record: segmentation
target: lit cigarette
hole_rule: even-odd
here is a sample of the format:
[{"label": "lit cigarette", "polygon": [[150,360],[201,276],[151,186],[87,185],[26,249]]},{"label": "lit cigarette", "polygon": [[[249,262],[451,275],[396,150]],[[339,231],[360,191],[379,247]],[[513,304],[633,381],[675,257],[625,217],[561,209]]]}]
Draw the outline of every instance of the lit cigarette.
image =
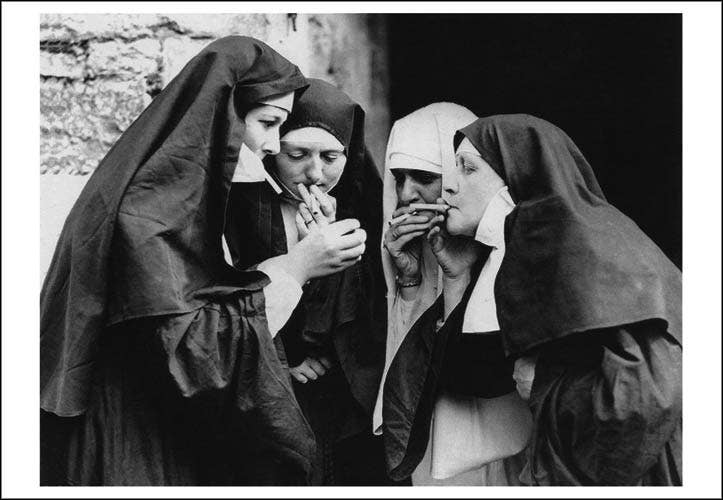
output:
[{"label": "lit cigarette", "polygon": [[389,221],[389,226],[391,226],[407,219],[412,214],[406,213],[408,214],[403,214]]},{"label": "lit cigarette", "polygon": [[267,169],[262,169],[263,173],[264,176],[266,180],[271,186],[277,194],[281,194],[282,193],[282,189],[281,188],[270,175],[266,170]]},{"label": "lit cigarette", "polygon": [[411,209],[418,210],[430,210],[443,212],[447,211],[450,207],[448,205],[434,204],[413,203],[409,205]]}]

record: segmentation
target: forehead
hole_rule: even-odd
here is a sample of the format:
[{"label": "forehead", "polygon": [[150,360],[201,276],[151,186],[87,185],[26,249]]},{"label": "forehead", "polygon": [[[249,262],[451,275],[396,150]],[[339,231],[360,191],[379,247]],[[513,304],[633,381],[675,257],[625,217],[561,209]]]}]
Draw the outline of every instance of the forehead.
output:
[{"label": "forehead", "polygon": [[311,147],[327,150],[335,150],[344,151],[344,146],[339,140],[326,130],[316,127],[306,127],[295,129],[288,132],[280,139],[288,146]]},{"label": "forehead", "polygon": [[441,174],[436,173],[421,169],[397,168],[390,170],[392,174],[396,177],[408,177],[406,176],[415,177],[419,176],[430,177],[441,177]]},{"label": "forehead", "polygon": [[252,109],[247,113],[253,117],[257,117],[262,115],[276,117],[286,119],[289,113],[287,110],[275,106],[263,104]]}]

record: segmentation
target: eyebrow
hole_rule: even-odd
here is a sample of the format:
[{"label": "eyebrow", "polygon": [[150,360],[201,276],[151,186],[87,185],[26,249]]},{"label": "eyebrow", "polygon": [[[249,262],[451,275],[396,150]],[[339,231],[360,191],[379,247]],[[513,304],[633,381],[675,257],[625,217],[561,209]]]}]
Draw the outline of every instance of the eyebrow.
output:
[{"label": "eyebrow", "polygon": [[[305,151],[309,151],[317,148],[307,145],[310,143],[304,142],[284,141],[280,141],[282,145],[293,149],[297,149]],[[328,147],[322,147],[320,150],[321,152],[326,153],[333,152],[343,154],[345,153],[344,149],[340,149],[334,146],[330,146]],[[311,143],[316,145],[319,143]]]},{"label": "eyebrow", "polygon": [[263,113],[260,117],[262,119],[269,120],[278,121],[282,119],[283,118],[277,115],[267,113]]}]

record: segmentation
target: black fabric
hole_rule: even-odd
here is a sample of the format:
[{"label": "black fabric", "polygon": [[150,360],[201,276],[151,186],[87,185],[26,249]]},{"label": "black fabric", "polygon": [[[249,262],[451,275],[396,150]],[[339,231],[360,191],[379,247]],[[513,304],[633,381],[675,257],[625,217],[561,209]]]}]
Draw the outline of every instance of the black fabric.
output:
[{"label": "black fabric", "polygon": [[[336,136],[345,147],[347,162],[339,181],[331,193],[337,200],[337,219],[357,218],[367,233],[366,251],[361,261],[339,273],[311,280],[303,286],[302,299],[277,336],[283,342],[290,366],[296,366],[307,357],[327,356],[336,366],[319,379],[304,384],[294,383],[295,394],[314,432],[317,448],[311,481],[314,485],[389,484],[383,465],[384,460],[381,445],[373,446],[371,415],[383,369],[386,326],[386,305],[381,257],[378,251],[381,237],[382,206],[381,201],[382,183],[364,142],[364,111],[338,88],[322,81],[310,79],[310,86],[296,103],[290,117],[282,126],[281,133],[309,126],[320,127]],[[225,236],[234,266],[243,269],[288,251],[281,208],[282,200],[267,183],[234,183],[230,191]],[[275,167],[273,157],[267,157],[264,162],[271,172]]]},{"label": "black fabric", "polygon": [[535,424],[527,451],[528,465],[520,476],[529,485],[682,485],[681,395],[681,349],[676,340],[666,332],[667,324],[660,320],[649,320],[633,324],[587,332],[547,344],[539,350],[530,402]]},{"label": "black fabric", "polygon": [[[501,334],[498,332],[470,333],[457,332],[450,335],[443,366],[441,373],[440,388],[452,393],[485,398],[492,398],[504,395],[515,390],[515,383],[512,377],[515,363],[506,358],[502,345]],[[457,325],[460,330],[462,325]]]},{"label": "black fabric", "polygon": [[[444,298],[443,294],[425,311],[409,330],[390,365],[383,391],[383,432],[387,469],[391,479],[404,480],[410,476],[422,460],[429,440],[429,432],[434,405],[439,393],[445,391],[487,398],[496,398],[514,390],[511,362],[506,359],[501,348],[498,334],[462,334],[464,315],[485,258],[473,267],[473,277],[460,302],[452,311],[440,329],[436,331],[438,319],[442,317],[444,309]],[[465,347],[478,348],[491,347],[491,352],[464,352]],[[476,365],[488,361],[488,365]]]},{"label": "black fabric", "polygon": [[251,269],[237,270],[224,262],[221,239],[225,206],[245,127],[236,111],[271,95],[304,88],[306,81],[297,68],[260,41],[245,37],[226,37],[210,44],[187,64],[113,146],[89,180],[67,219],[41,293],[41,458],[41,477],[56,484],[150,485],[201,484],[306,484],[314,453],[313,435],[295,399],[282,344],[273,342],[266,320],[263,287],[269,282],[265,274]]},{"label": "black fabric", "polygon": [[669,334],[682,343],[681,312],[681,272],[640,229],[635,223],[607,202],[591,168],[572,140],[559,128],[541,119],[527,115],[498,115],[479,119],[459,132],[455,138],[456,145],[466,136],[495,171],[503,178],[516,205],[505,221],[505,255],[495,282],[495,295],[503,342],[507,354],[514,356],[549,341],[576,333],[656,318],[666,321]]},{"label": "black fabric", "polygon": [[41,411],[41,485],[108,485],[125,486],[152,485],[307,485],[314,455],[313,434],[294,398],[290,381],[266,326],[263,292],[216,302],[192,313],[124,322],[106,331],[103,336],[87,409],[81,416],[68,418]]},{"label": "black fabric", "polygon": [[112,147],[88,181],[65,222],[41,292],[40,303],[41,408],[61,416],[77,416],[85,410],[100,336],[105,326],[134,318],[193,311],[208,302],[220,284],[239,290],[264,278],[259,272],[237,272],[225,264],[221,246],[224,208],[243,133],[243,124],[234,113],[235,106],[305,87],[306,80],[296,67],[259,40],[245,37],[228,37],[211,43],[187,64]]}]

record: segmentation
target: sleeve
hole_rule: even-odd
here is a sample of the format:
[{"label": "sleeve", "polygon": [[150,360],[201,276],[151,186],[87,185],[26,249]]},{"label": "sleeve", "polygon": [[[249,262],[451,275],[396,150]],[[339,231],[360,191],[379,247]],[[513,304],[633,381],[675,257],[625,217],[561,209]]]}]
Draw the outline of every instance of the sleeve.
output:
[{"label": "sleeve", "polygon": [[382,427],[383,419],[382,415],[383,395],[384,384],[386,380],[387,373],[396,353],[411,325],[409,324],[413,308],[414,300],[407,301],[402,298],[398,290],[395,296],[391,302],[388,320],[385,354],[385,362],[381,379],[378,390],[373,412],[373,421],[372,430],[375,435],[383,434]]},{"label": "sleeve", "polygon": [[[681,454],[671,443],[681,424],[682,397],[681,390],[681,348],[666,332],[662,322],[649,321],[641,323],[579,334],[581,350],[558,345],[540,350],[530,402],[535,422],[535,428],[529,450],[529,482],[536,484],[567,485],[636,485],[646,482],[646,475],[666,461],[673,468],[677,467],[673,458]],[[680,476],[675,471],[667,477]]]},{"label": "sleeve", "polygon": [[250,435],[272,447],[278,459],[292,467],[307,470],[314,450],[313,434],[295,400],[291,379],[280,348],[269,333],[266,317],[264,294],[261,289],[250,293],[245,292],[217,295],[203,307],[192,312],[156,318],[153,323],[153,345],[149,353],[161,376],[168,379],[167,390],[178,397],[189,415],[203,415],[203,421],[213,422],[225,436],[229,433],[228,425],[238,426],[245,435]]},{"label": "sleeve", "polygon": [[300,285],[294,278],[281,268],[263,261],[258,267],[258,269],[268,275],[271,281],[264,289],[264,293],[266,308],[266,314],[269,331],[274,338],[289,319],[300,300],[302,295],[302,290]]}]

